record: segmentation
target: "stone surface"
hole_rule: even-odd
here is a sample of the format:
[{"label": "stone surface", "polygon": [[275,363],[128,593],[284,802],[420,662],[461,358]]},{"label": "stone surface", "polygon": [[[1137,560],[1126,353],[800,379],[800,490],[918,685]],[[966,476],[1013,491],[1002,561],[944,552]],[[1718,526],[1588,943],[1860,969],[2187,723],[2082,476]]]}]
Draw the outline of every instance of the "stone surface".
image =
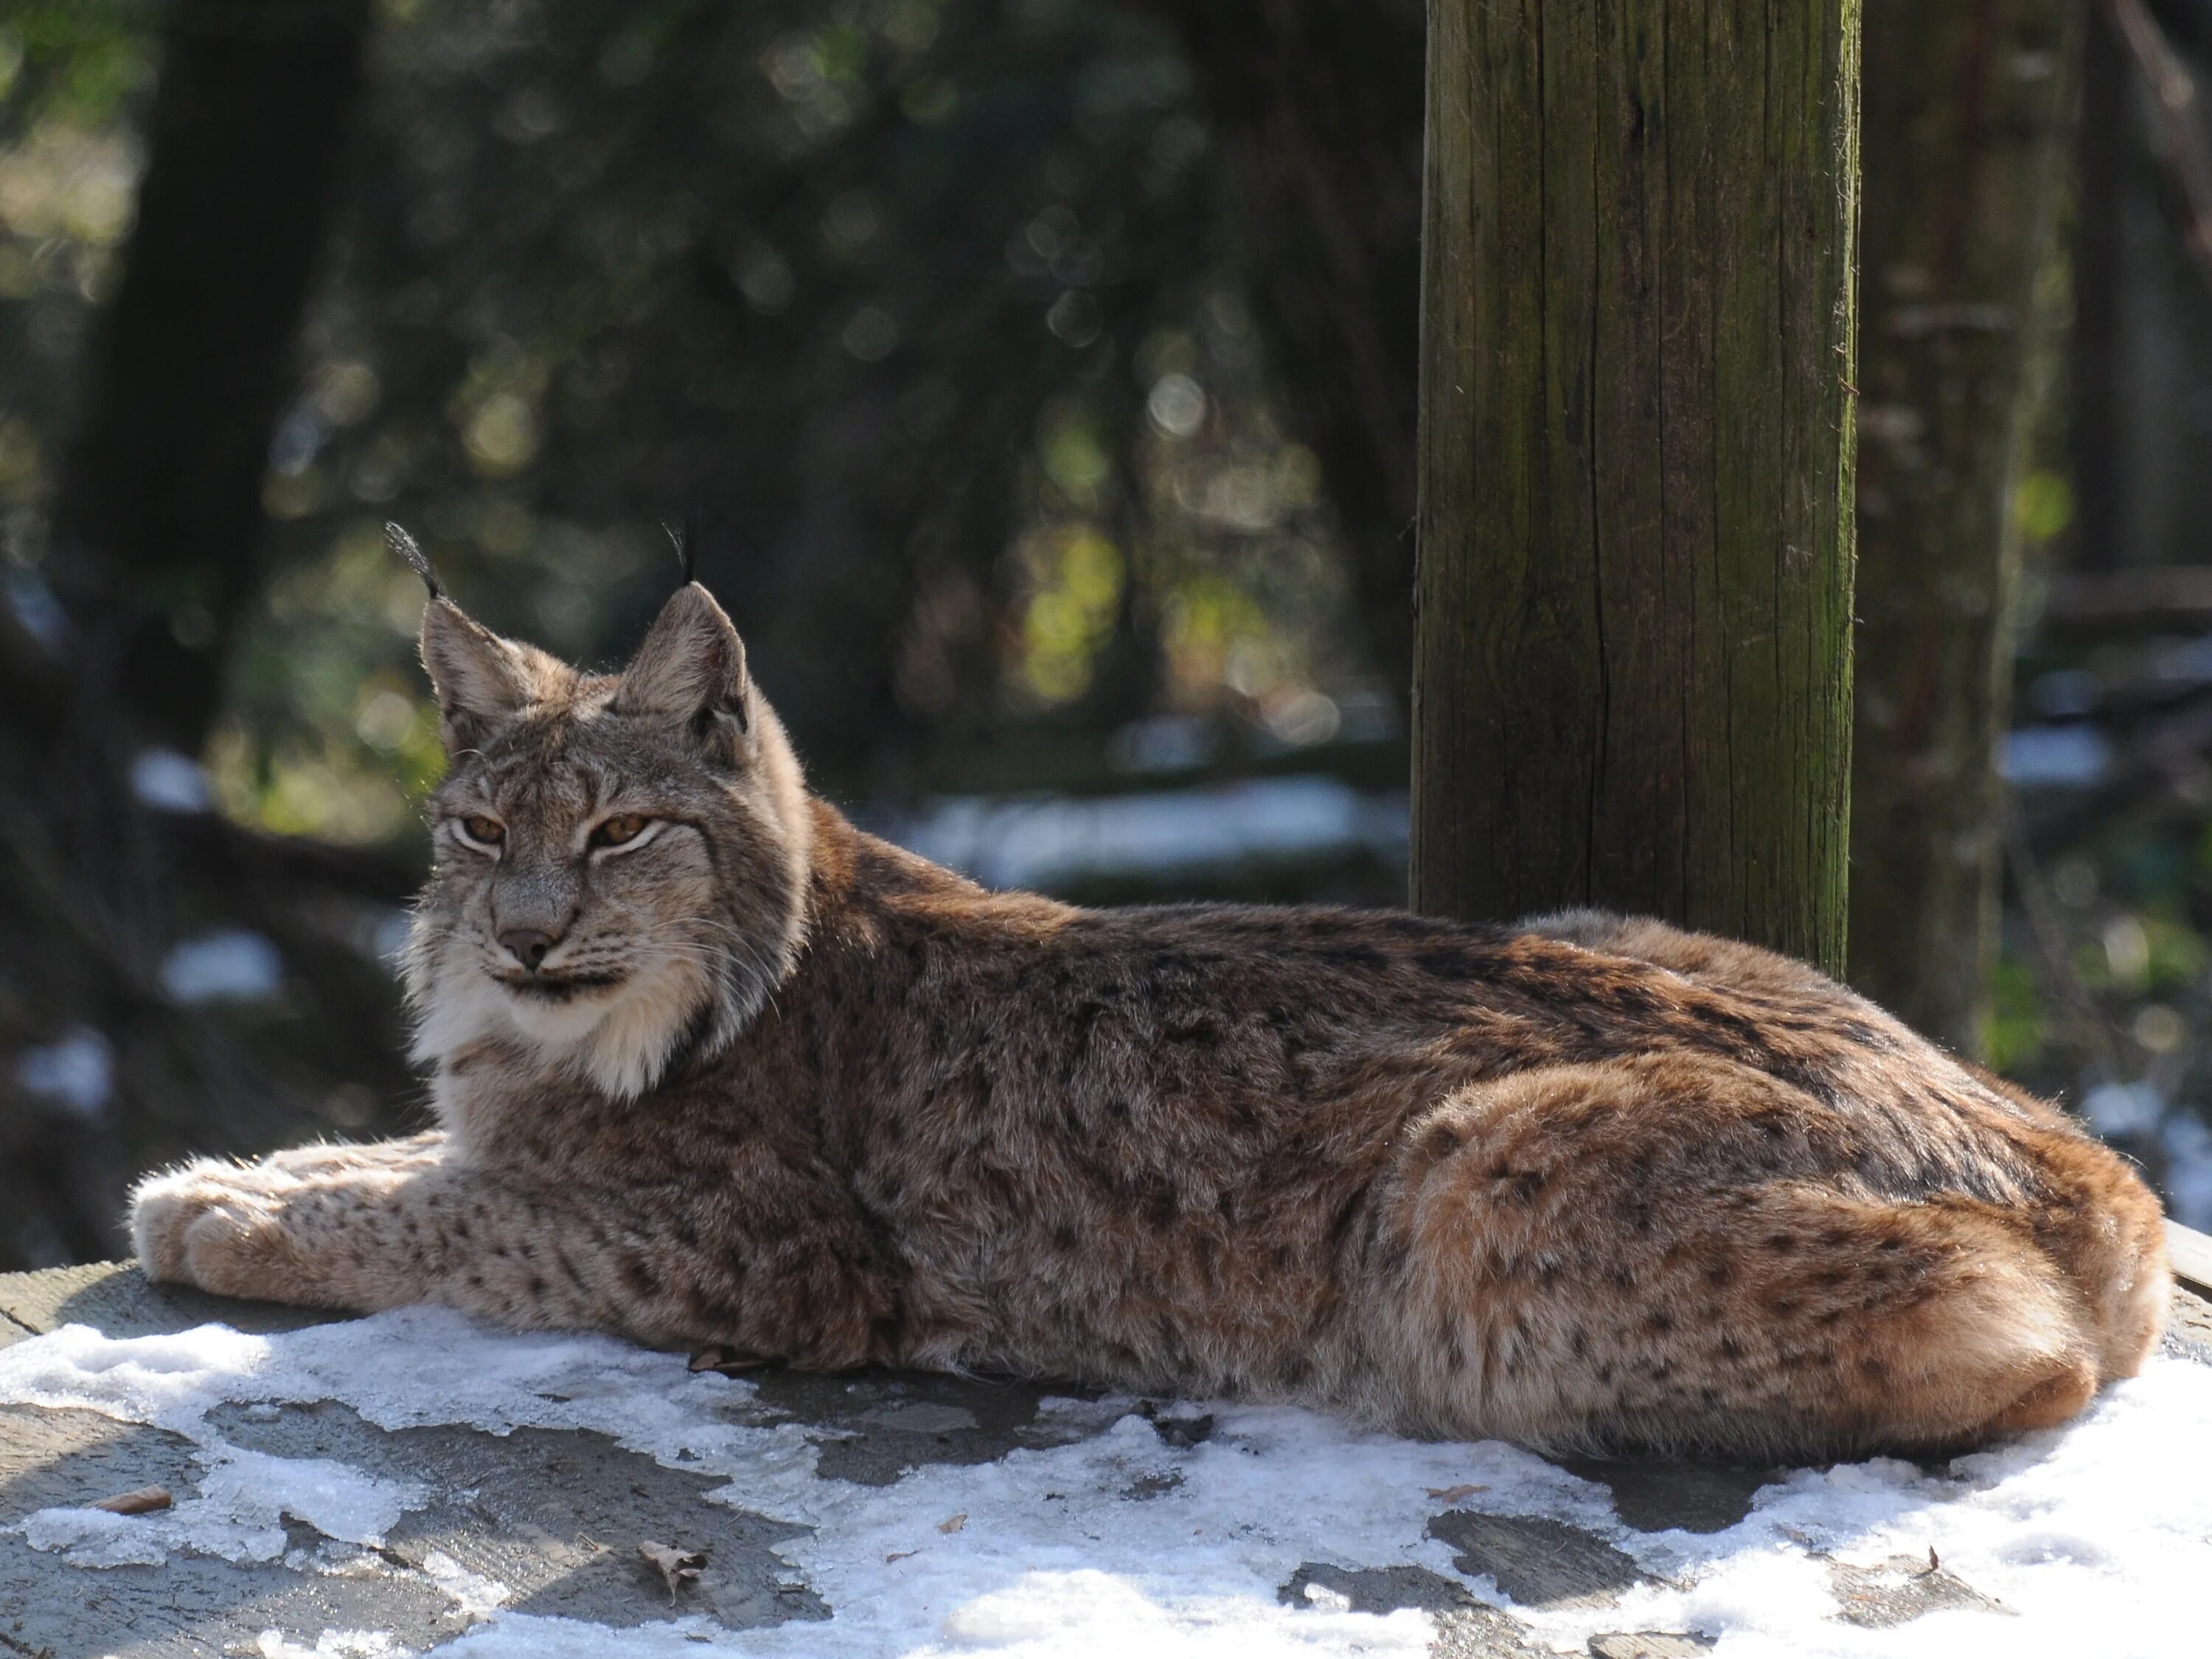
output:
[{"label": "stone surface", "polygon": [[1562,1465],[1578,1475],[1609,1487],[1619,1518],[1628,1527],[1647,1533],[1677,1528],[1699,1534],[1720,1532],[1741,1521],[1750,1512],[1755,1492],[1781,1474],[1777,1469],[1724,1463],[1701,1464],[1656,1460],[1565,1459]]},{"label": "stone surface", "polygon": [[1466,1587],[1426,1569],[1413,1567],[1349,1569],[1324,1563],[1303,1563],[1277,1593],[1285,1606],[1339,1606],[1359,1612],[1383,1613],[1414,1607],[1435,1615],[1437,1629],[1431,1649],[1432,1659],[1551,1659],[1552,1650],[1531,1644],[1522,1627],[1509,1615],[1480,1602]]},{"label": "stone surface", "polygon": [[195,1290],[152,1284],[131,1264],[109,1262],[0,1276],[0,1346],[67,1323],[85,1324],[112,1336],[128,1336],[182,1329],[214,1321],[251,1334],[289,1330],[347,1316],[288,1305],[216,1297]]},{"label": "stone surface", "polygon": [[[184,1552],[161,1565],[73,1570],[0,1530],[0,1650],[146,1656],[252,1650],[262,1631],[380,1630],[418,1650],[459,1633],[467,1622],[436,1579],[455,1567],[505,1588],[511,1608],[625,1627],[668,1617],[672,1598],[635,1549],[646,1538],[708,1553],[701,1578],[683,1589],[678,1608],[734,1629],[828,1616],[823,1603],[769,1549],[796,1528],[699,1498],[719,1481],[670,1469],[589,1433],[520,1430],[504,1437],[453,1426],[385,1432],[331,1402],[221,1413],[224,1438],[251,1451],[334,1460],[369,1475],[416,1480],[431,1489],[431,1503],[404,1516],[374,1557],[397,1572],[328,1571],[286,1561],[240,1565]],[[88,1413],[0,1407],[0,1529],[42,1508],[81,1505],[148,1484],[188,1494],[205,1473],[182,1437]],[[291,1542],[311,1557],[322,1540],[295,1525]]]},{"label": "stone surface", "polygon": [[1610,1601],[1626,1589],[1652,1580],[1628,1554],[1577,1528],[1544,1517],[1494,1515],[1456,1509],[1432,1519],[1429,1533],[1455,1548],[1454,1566],[1472,1577],[1486,1577],[1516,1603],[1535,1609],[1591,1606]]},{"label": "stone surface", "polygon": [[871,1371],[854,1376],[831,1376],[775,1368],[751,1374],[762,1405],[821,1427],[826,1432],[812,1437],[822,1455],[817,1468],[823,1476],[873,1486],[890,1486],[905,1471],[926,1463],[971,1465],[989,1462],[1017,1448],[1066,1443],[1092,1431],[1086,1419],[1063,1413],[1041,1423],[1037,1407],[1044,1398],[1084,1397],[1085,1391],[1061,1386],[918,1373]]},{"label": "stone surface", "polygon": [[2212,1237],[2170,1221],[2166,1225],[2169,1256],[2173,1273],[2182,1285],[2200,1296],[2212,1296]]},{"label": "stone surface", "polygon": [[[719,1480],[683,1474],[591,1434],[525,1429],[502,1437],[459,1426],[383,1431],[331,1401],[223,1412],[213,1419],[232,1443],[285,1457],[325,1457],[367,1474],[423,1481],[437,1494],[428,1508],[407,1513],[377,1556],[398,1573],[319,1573],[280,1562],[240,1565],[183,1553],[162,1565],[73,1570],[5,1529],[41,1508],[80,1505],[152,1483],[186,1494],[205,1474],[183,1437],[89,1413],[0,1406],[0,1653],[150,1659],[254,1651],[261,1632],[384,1631],[403,1649],[423,1650],[459,1635],[468,1622],[425,1568],[434,1556],[507,1589],[510,1609],[622,1626],[696,1613],[732,1629],[829,1616],[829,1609],[769,1547],[793,1528],[699,1498]],[[823,1476],[883,1486],[924,1463],[985,1464],[1017,1448],[1062,1444],[1095,1431],[1108,1419],[1062,1409],[1041,1421],[1040,1401],[1084,1397],[1079,1389],[915,1373],[830,1376],[773,1369],[751,1375],[763,1417],[790,1416],[814,1425]],[[293,1329],[344,1316],[222,1298],[148,1282],[132,1266],[109,1263],[0,1277],[0,1346],[73,1322],[118,1337],[161,1334],[215,1321],[254,1334]],[[646,1539],[706,1553],[706,1566],[674,1599],[635,1547]],[[1189,1444],[1196,1419],[1156,1423],[1167,1443]],[[293,1542],[306,1552],[321,1540],[297,1527]]]},{"label": "stone surface", "polygon": [[1843,1621],[1866,1628],[1881,1629],[1903,1624],[1931,1613],[1956,1608],[2000,1611],[1998,1604],[1945,1570],[1936,1561],[1896,1558],[1871,1569],[1831,1563],[1831,1577]]},{"label": "stone surface", "polygon": [[2162,1345],[2166,1352],[2212,1364],[2212,1302],[2184,1289],[2176,1295]]},{"label": "stone surface", "polygon": [[[503,1436],[454,1425],[385,1431],[331,1401],[223,1407],[208,1419],[229,1446],[287,1459],[324,1459],[371,1477],[414,1481],[428,1492],[374,1547],[339,1547],[292,1522],[284,1559],[243,1565],[182,1551],[161,1565],[79,1569],[31,1547],[16,1524],[36,1510],[82,1505],[152,1484],[189,1496],[208,1471],[183,1436],[82,1411],[0,1405],[0,1657],[158,1659],[258,1652],[263,1632],[385,1632],[405,1651],[432,1650],[469,1626],[455,1585],[499,1586],[508,1608],[622,1628],[690,1616],[698,1630],[744,1631],[828,1619],[835,1611],[775,1550],[805,1529],[704,1495],[719,1480],[665,1465],[590,1431],[522,1428]],[[1553,1651],[1522,1620],[1563,1609],[1603,1613],[1633,1587],[1668,1583],[1684,1540],[1637,1541],[1668,1531],[1711,1535],[1740,1522],[1778,1470],[1725,1465],[1571,1460],[1562,1467],[1607,1493],[1618,1523],[1607,1535],[1553,1518],[1451,1506],[1464,1487],[1441,1492],[1427,1534],[1447,1546],[1460,1578],[1423,1566],[1303,1560],[1276,1591],[1284,1607],[1383,1613],[1418,1608],[1433,1621],[1432,1654],[1455,1659],[1522,1659]],[[987,1466],[1018,1451],[1069,1444],[1103,1433],[1130,1407],[1064,1387],[920,1374],[811,1375],[768,1368],[730,1407],[731,1420],[803,1423],[824,1478],[884,1488],[930,1465]],[[75,1322],[118,1337],[176,1331],[213,1320],[255,1333],[293,1329],[331,1316],[152,1286],[133,1269],[109,1265],[0,1278],[0,1346]],[[1826,1563],[1840,1621],[1875,1631],[1947,1609],[2002,1610],[1938,1563],[1900,1558],[1871,1568]],[[1688,1659],[1712,1644],[1697,1632],[1629,1629],[1589,1638],[1600,1659]],[[1212,1439],[1216,1419],[1192,1407],[1139,1403],[1159,1449],[1189,1449]],[[2168,1351],[2212,1363],[2212,1306],[2186,1293],[2178,1297]],[[700,1574],[673,1592],[637,1551],[647,1539],[704,1556]],[[1137,1466],[1119,1498],[1146,1504],[1175,1492],[1184,1477]]]},{"label": "stone surface", "polygon": [[1707,1638],[1687,1633],[1644,1632],[1601,1635],[1592,1639],[1588,1650],[1595,1659],[1696,1659],[1716,1644]]},{"label": "stone surface", "polygon": [[[434,1553],[510,1589],[514,1609],[625,1627],[665,1618],[671,1602],[734,1629],[828,1615],[820,1601],[769,1549],[799,1529],[701,1498],[720,1481],[672,1469],[589,1432],[522,1429],[503,1437],[452,1426],[382,1431],[332,1402],[282,1407],[272,1420],[238,1410],[222,1414],[220,1427],[233,1443],[283,1456],[330,1458],[372,1475],[425,1481],[436,1495],[428,1508],[404,1515],[380,1553],[386,1560],[421,1571]],[[702,1574],[675,1598],[636,1553],[647,1539],[708,1554]]]}]

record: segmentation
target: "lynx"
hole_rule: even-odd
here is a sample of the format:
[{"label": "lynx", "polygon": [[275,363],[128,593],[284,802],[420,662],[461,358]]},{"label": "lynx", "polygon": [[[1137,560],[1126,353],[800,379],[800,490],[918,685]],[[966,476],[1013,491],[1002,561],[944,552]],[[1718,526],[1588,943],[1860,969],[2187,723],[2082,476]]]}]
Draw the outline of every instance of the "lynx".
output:
[{"label": "lynx", "polygon": [[1132,1390],[1303,1402],[1422,1436],[1506,1437],[1540,1449],[1662,1450],[1791,1458],[1948,1449],[2062,1422],[2146,1358],[2169,1297],[2159,1204],[2128,1166],[2049,1105],[1947,1053],[1807,966],[1746,945],[1591,910],[1489,927],[1402,914],[1186,906],[1098,911],[978,885],[862,832],[811,793],[724,611],[696,582],[680,586],[623,673],[588,675],[473,622],[434,587],[420,641],[453,764],[431,802],[435,864],[415,915],[405,970],[440,1127],[389,1144],[307,1147],[241,1165],[207,1160],[145,1180],[133,1197],[134,1243],[149,1273],[222,1293],[365,1311],[428,1299],[517,1328],[593,1328],[660,1346],[718,1344],[798,1367],[913,1366],[1056,1378]]}]

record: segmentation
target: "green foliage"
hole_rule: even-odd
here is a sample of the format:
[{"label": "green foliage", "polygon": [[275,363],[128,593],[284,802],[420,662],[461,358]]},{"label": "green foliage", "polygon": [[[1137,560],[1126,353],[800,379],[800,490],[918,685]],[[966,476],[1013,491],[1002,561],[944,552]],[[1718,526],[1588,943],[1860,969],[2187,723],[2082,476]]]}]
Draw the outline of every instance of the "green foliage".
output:
[{"label": "green foliage", "polygon": [[1089,689],[1095,664],[1113,627],[1127,578],[1127,562],[1121,550],[1092,526],[1075,523],[1030,534],[1021,550],[1036,583],[1024,611],[1022,675],[1026,689],[1045,703],[1065,703]]},{"label": "green foliage", "polygon": [[150,88],[155,64],[155,34],[163,8],[154,0],[14,0],[0,26],[0,134],[12,136],[48,123],[88,129],[125,116],[137,96]]},{"label": "green foliage", "polygon": [[[1313,457],[1279,432],[1230,248],[1214,234],[1204,117],[1171,40],[1108,0],[769,0],[761,3],[386,0],[378,8],[366,121],[337,244],[306,339],[303,386],[277,432],[264,492],[281,570],[234,653],[228,712],[210,756],[228,810],[266,827],[366,842],[405,837],[434,764],[410,642],[420,595],[376,546],[386,517],[414,528],[459,595],[490,621],[589,662],[614,661],[641,630],[674,573],[655,525],[696,514],[707,577],[732,608],[818,778],[845,793],[961,780],[981,749],[1033,724],[1096,732],[1163,708],[1222,715],[1260,730],[1274,708],[1361,676],[1340,550]],[[11,12],[22,62],[0,138],[0,293],[3,350],[37,371],[0,389],[0,495],[12,558],[36,580],[42,521],[92,312],[108,287],[140,160],[135,131],[161,11],[149,3]],[[203,595],[158,594],[180,637],[205,624]]]},{"label": "green foliage", "polygon": [[[2186,1114],[2212,1097],[2212,1049],[2202,1035],[2212,1028],[2212,870],[2203,805],[2172,799],[2154,812],[2100,815],[2028,861],[2042,896],[2009,912],[1987,1036],[1991,1064],[2040,1090],[2078,1102],[2100,1084],[2144,1084]],[[2129,1146],[2151,1160],[2155,1178],[2164,1155],[2155,1135]]]},{"label": "green foliage", "polygon": [[2038,470],[2030,472],[2017,484],[2014,500],[2014,517],[2021,531],[2033,542],[2053,543],[2070,527],[2075,514],[2070,481],[2063,474],[2051,470]]},{"label": "green foliage", "polygon": [[1994,968],[1990,1005],[1984,1033],[1984,1047],[1991,1066],[2001,1073],[2017,1074],[2033,1065],[2041,1057],[2049,1014],[2040,985],[2030,965],[2014,954],[2002,953]]},{"label": "green foliage", "polygon": [[0,550],[17,566],[36,556],[40,513],[46,505],[69,404],[69,383],[82,353],[88,313],[111,290],[143,158],[131,123],[142,111],[153,74],[155,5],[116,0],[100,4],[30,3],[15,5],[0,21],[0,360],[9,369],[0,379]]}]

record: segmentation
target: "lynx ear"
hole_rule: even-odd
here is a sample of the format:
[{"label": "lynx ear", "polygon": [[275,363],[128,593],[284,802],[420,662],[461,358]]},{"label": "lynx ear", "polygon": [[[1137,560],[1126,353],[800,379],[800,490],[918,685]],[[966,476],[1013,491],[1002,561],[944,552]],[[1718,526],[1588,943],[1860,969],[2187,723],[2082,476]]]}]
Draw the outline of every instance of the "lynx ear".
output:
[{"label": "lynx ear", "polygon": [[574,678],[570,670],[542,651],[501,638],[471,618],[442,595],[431,600],[425,611],[420,640],[421,656],[441,708],[443,734],[449,751],[479,746],[489,732],[531,705],[557,695],[562,681]]},{"label": "lynx ear", "polygon": [[623,677],[612,706],[617,713],[685,722],[702,738],[723,720],[732,722],[739,736],[749,732],[751,725],[750,695],[743,645],[731,620],[702,586],[689,581],[669,599]]}]

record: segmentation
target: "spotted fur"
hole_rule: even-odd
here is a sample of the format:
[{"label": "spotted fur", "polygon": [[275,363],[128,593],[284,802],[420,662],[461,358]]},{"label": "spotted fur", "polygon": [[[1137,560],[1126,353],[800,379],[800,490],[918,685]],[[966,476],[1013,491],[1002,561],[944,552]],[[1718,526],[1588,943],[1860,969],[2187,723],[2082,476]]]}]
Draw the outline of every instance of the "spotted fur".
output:
[{"label": "spotted fur", "polygon": [[[514,1326],[603,1328],[658,1345],[714,1342],[815,1368],[903,1364],[1060,1377],[1135,1389],[1304,1401],[1422,1434],[1507,1437],[1544,1449],[1679,1449],[1786,1457],[1948,1449],[2063,1421],[2149,1351],[2168,1296],[2158,1205],[2129,1167],[2050,1106],[1954,1058],[1810,968],[1750,947],[1592,911],[1492,928],[1387,913],[1184,906],[1096,912],[975,885],[860,832],[808,793],[720,608],[687,586],[623,677],[586,677],[432,603],[424,640],[456,763],[434,803],[439,860],[417,915],[409,972],[443,1127],[410,1140],[188,1167],[140,1188],[133,1225],[149,1272],[230,1293],[364,1310],[434,1298]],[[560,937],[532,976],[498,942],[518,918]],[[589,848],[592,825],[622,812],[660,826],[629,851]],[[471,817],[505,826],[495,857],[465,844]]]}]

